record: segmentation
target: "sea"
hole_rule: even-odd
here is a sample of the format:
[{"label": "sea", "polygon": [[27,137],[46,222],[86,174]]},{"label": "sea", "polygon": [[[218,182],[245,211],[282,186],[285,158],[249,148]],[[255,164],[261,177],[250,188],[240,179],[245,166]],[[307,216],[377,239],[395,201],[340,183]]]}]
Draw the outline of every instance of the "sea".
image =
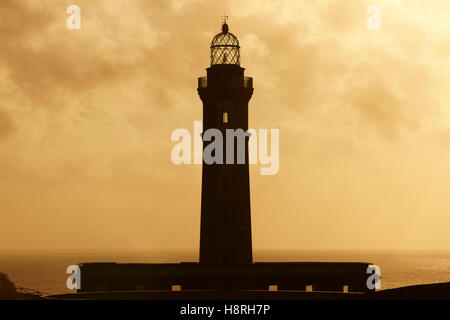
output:
[{"label": "sea", "polygon": [[[73,292],[66,287],[67,274],[66,270],[69,265],[74,265],[85,262],[153,263],[176,262],[189,262],[198,261],[198,252],[186,250],[161,252],[155,251],[32,251],[21,250],[19,251],[0,251],[0,271],[7,274],[16,286],[40,291],[45,294],[52,294]],[[450,282],[450,251],[445,252],[441,251],[280,251],[254,250],[254,262],[368,262],[379,266],[381,270],[381,289],[387,289],[412,285],[445,282]]]}]

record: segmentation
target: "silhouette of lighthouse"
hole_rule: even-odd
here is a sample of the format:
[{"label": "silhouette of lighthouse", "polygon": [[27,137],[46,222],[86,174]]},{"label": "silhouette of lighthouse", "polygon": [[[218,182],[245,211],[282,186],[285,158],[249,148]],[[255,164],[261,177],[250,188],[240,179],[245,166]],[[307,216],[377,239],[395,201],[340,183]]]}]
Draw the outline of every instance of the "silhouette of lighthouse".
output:
[{"label": "silhouette of lighthouse", "polygon": [[[225,20],[221,32],[214,37],[211,44],[211,65],[207,70],[207,77],[199,77],[198,92],[203,104],[203,152],[200,249],[200,262],[130,264],[99,262],[79,264],[81,276],[81,286],[77,291],[81,298],[132,298],[141,297],[155,299],[194,299],[234,297],[257,300],[263,297],[291,298],[334,299],[341,293],[346,297],[352,293],[359,300],[362,294],[372,294],[376,289],[367,285],[369,268],[372,264],[365,262],[253,262],[252,253],[250,203],[248,135],[229,137],[228,132],[246,132],[248,128],[248,104],[253,93],[252,78],[244,77],[244,68],[240,67],[240,49],[237,37],[230,33]],[[218,146],[213,139],[218,136],[228,141]],[[214,137],[208,138],[208,132],[215,132]],[[308,286],[316,292],[310,293],[306,291]],[[229,141],[236,142],[229,148]],[[233,296],[225,295],[232,290]]]},{"label": "silhouette of lighthouse", "polygon": [[[234,153],[228,152],[226,147],[227,129],[247,132],[248,126],[248,103],[253,93],[253,82],[251,77],[244,77],[244,69],[240,65],[240,48],[238,38],[231,33],[225,19],[222,26],[222,31],[213,38],[211,45],[211,66],[207,69],[207,77],[198,78],[198,93],[203,103],[203,132],[209,129],[219,129],[224,138],[222,163],[207,164],[203,160],[202,175],[200,257],[200,264],[245,264],[252,263],[252,251],[250,197],[248,153],[248,136],[245,136],[245,150],[245,164],[238,160],[239,138],[234,136]],[[203,140],[203,151],[212,142]],[[228,157],[234,161],[225,161]]]}]

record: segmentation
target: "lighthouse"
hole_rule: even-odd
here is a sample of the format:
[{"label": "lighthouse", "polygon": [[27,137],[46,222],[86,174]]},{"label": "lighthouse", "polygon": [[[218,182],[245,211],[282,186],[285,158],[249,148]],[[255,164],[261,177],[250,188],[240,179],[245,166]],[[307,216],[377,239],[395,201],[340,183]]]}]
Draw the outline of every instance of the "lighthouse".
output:
[{"label": "lighthouse", "polygon": [[[244,69],[240,65],[240,48],[238,38],[230,32],[228,24],[224,21],[221,32],[214,37],[211,44],[211,64],[207,69],[207,76],[198,79],[198,93],[203,103],[203,152],[200,243],[200,262],[162,263],[86,263],[79,264],[81,284],[78,290],[79,298],[126,297],[133,299],[140,297],[155,299],[201,299],[207,296],[215,298],[233,297],[257,300],[263,297],[288,297],[300,299],[308,295],[307,286],[316,291],[310,296],[324,299],[337,298],[337,293],[354,294],[357,300],[361,295],[375,292],[375,288],[369,287],[367,283],[372,264],[364,262],[337,262],[253,262],[250,201],[249,161],[248,105],[253,93],[253,79],[244,75]],[[223,295],[233,291],[233,296]],[[220,137],[221,143],[215,141]],[[278,290],[283,292],[276,296]]]},{"label": "lighthouse", "polygon": [[[227,142],[222,144],[222,158],[232,160],[207,163],[203,159],[202,172],[201,216],[200,241],[200,264],[247,264],[252,263],[252,247],[248,145],[249,136],[247,134],[242,142],[236,135],[230,139],[236,139],[232,154],[226,147]],[[235,132],[248,132],[248,105],[253,93],[253,78],[243,76],[245,69],[240,66],[240,45],[237,37],[229,31],[229,27],[225,19],[222,25],[222,30],[213,39],[211,43],[211,64],[207,71],[207,76],[198,79],[198,93],[203,103],[203,132],[209,129],[215,129],[220,131],[225,140],[231,138],[225,133],[231,129]],[[239,162],[239,143],[243,144],[244,155]],[[203,152],[214,140],[208,141],[203,138]]]}]

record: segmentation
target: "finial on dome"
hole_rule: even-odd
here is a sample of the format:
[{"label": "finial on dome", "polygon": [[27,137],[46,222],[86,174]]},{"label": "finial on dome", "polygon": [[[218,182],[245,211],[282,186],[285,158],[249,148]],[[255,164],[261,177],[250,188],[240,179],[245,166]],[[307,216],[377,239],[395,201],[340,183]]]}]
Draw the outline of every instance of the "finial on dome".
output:
[{"label": "finial on dome", "polygon": [[229,30],[228,24],[227,23],[227,19],[229,18],[225,13],[223,17],[222,33],[227,34]]},{"label": "finial on dome", "polygon": [[222,32],[225,34],[227,34],[229,30],[228,24],[224,23],[222,26]]},{"label": "finial on dome", "polygon": [[216,65],[224,65],[229,64],[240,65],[240,48],[238,39],[233,33],[229,32],[229,28],[227,23],[228,16],[224,15],[223,20],[222,29],[220,33],[216,34],[213,39],[211,43],[211,66]]}]

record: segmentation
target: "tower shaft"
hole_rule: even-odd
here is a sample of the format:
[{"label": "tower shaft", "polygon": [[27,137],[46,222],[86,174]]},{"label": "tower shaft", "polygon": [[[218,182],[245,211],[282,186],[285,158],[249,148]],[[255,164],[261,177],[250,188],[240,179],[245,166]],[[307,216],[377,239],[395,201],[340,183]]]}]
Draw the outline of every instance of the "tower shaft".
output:
[{"label": "tower shaft", "polygon": [[[199,78],[199,85],[198,92],[203,103],[203,132],[209,129],[217,129],[222,133],[223,141],[223,164],[218,163],[208,164],[203,161],[202,176],[201,223],[200,248],[200,263],[213,264],[239,264],[252,263],[252,246],[251,227],[248,149],[248,136],[243,140],[233,137],[234,152],[232,163],[226,163],[227,155],[230,160],[232,155],[227,153],[227,129],[247,131],[248,127],[248,104],[253,92],[252,79],[244,76],[244,68],[234,64],[216,64],[207,69],[207,78]],[[245,163],[238,163],[239,143],[244,143]],[[214,142],[214,138],[212,141],[203,141],[204,151],[209,144]]]}]

